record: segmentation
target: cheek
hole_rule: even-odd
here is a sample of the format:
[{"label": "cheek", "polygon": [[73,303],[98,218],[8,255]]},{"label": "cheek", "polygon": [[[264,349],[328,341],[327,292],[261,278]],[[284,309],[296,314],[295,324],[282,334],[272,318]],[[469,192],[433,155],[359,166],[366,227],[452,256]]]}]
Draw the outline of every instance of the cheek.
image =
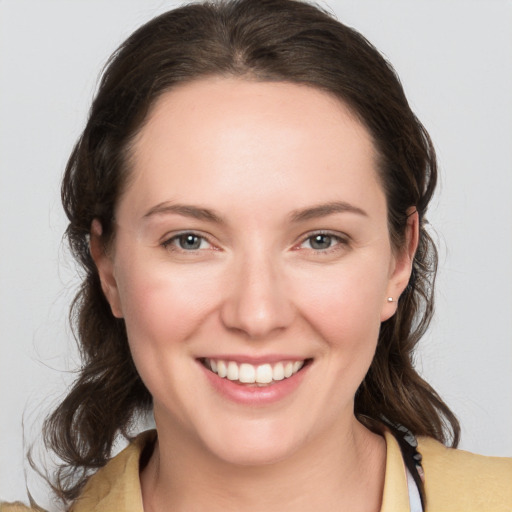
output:
[{"label": "cheek", "polygon": [[385,303],[384,299],[388,282],[387,275],[387,268],[368,265],[352,266],[345,268],[334,268],[322,273],[318,273],[315,279],[308,282],[308,286],[301,287],[295,291],[303,315],[307,317],[309,323],[321,333],[323,338],[334,344],[342,343],[346,346],[352,345],[356,347],[376,343],[381,322],[380,318]]},{"label": "cheek", "polygon": [[211,309],[218,287],[216,276],[196,269],[177,269],[165,263],[148,264],[144,262],[133,261],[121,267],[118,276],[118,283],[122,308],[130,343],[133,348],[142,343],[147,348],[151,345],[170,345],[186,339],[197,329],[203,319]]},{"label": "cheek", "polygon": [[133,260],[118,267],[118,282],[120,295],[130,349],[137,371],[156,402],[167,403],[169,408],[178,419],[186,420],[182,413],[186,408],[180,391],[186,382],[190,387],[191,364],[196,364],[190,356],[195,346],[190,342],[203,325],[212,309],[212,301],[218,288],[214,276],[207,276],[200,272],[173,268],[165,262],[150,262],[141,257],[141,261]]},{"label": "cheek", "polygon": [[316,338],[322,341],[319,350],[327,357],[321,358],[327,362],[324,374],[331,374],[332,378],[325,381],[331,383],[328,392],[330,396],[341,396],[339,403],[345,403],[347,399],[352,399],[370,366],[376,350],[381,322],[380,318],[382,309],[385,304],[385,298],[388,281],[388,266],[372,260],[374,264],[369,261],[365,264],[354,264],[328,269],[324,272],[318,272],[314,280],[308,280],[315,286],[303,286],[293,292],[300,298],[299,307],[302,315],[317,334]]},{"label": "cheek", "polygon": [[336,421],[341,409],[352,406],[354,397],[372,362],[376,349],[380,327],[380,316],[388,279],[387,266],[347,265],[316,272],[315,278],[307,280],[305,274],[301,280],[295,279],[296,284],[302,282],[303,286],[297,286],[293,292],[297,299],[297,306],[309,329],[313,329],[312,339],[317,340],[318,361],[322,369],[322,377],[313,385],[325,398],[324,403],[330,406],[325,408],[326,421]]}]

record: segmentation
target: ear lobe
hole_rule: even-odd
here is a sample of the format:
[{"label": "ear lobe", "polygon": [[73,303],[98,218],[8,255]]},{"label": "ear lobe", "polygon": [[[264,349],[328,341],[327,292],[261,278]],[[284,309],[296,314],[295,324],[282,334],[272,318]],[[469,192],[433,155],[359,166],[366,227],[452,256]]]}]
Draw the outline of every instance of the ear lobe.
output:
[{"label": "ear lobe", "polygon": [[102,239],[102,227],[99,219],[94,219],[91,224],[90,239],[89,243],[91,255],[96,265],[100,279],[103,292],[110,305],[113,315],[117,318],[123,317],[118,289],[114,273],[114,267],[111,255],[108,252]]},{"label": "ear lobe", "polygon": [[[409,282],[415,255],[419,241],[419,218],[418,213],[415,207],[412,207],[407,210],[407,222],[404,245],[397,253],[394,259],[394,267],[389,280],[385,307],[383,309],[381,317],[381,321],[385,321],[393,315],[396,310],[396,303]],[[388,301],[388,297],[392,299]]]}]

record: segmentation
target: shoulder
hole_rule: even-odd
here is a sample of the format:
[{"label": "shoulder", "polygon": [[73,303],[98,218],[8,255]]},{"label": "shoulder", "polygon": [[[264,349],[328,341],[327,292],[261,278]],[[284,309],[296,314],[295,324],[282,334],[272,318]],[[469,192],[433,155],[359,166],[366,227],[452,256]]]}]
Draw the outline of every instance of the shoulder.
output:
[{"label": "shoulder", "polygon": [[484,512],[491,511],[495,512],[512,510],[512,458],[483,456],[460,450],[448,448],[431,438],[419,437],[418,442],[418,450],[422,457],[422,463],[425,474],[425,487],[427,502],[427,510],[446,512],[464,510],[475,512],[480,511]]},{"label": "shoulder", "polygon": [[147,448],[152,448],[156,437],[156,431],[152,430],[144,432],[135,438],[127,447],[114,457],[103,467],[91,476],[78,499],[73,504],[70,512],[111,512],[125,510],[125,503],[130,503],[130,511],[142,512],[142,496],[140,486],[140,477],[139,472],[143,454]]},{"label": "shoulder", "polygon": [[[125,504],[130,503],[130,511],[142,512],[142,500],[140,488],[139,471],[141,456],[146,448],[151,448],[156,438],[156,431],[150,430],[140,434],[134,439],[118,454],[89,478],[80,496],[71,506],[70,512],[111,512],[125,510]],[[0,512],[47,512],[35,505],[31,507],[19,502],[13,503],[0,503]]]}]

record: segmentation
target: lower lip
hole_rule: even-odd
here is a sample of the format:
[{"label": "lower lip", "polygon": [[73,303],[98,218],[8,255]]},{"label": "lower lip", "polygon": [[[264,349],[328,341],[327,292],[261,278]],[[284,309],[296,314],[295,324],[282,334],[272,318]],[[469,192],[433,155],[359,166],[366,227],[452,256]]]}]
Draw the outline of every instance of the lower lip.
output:
[{"label": "lower lip", "polygon": [[226,378],[222,378],[213,372],[204,367],[200,362],[198,362],[210,384],[222,396],[234,402],[246,405],[268,405],[279,401],[292,394],[300,384],[309,368],[309,364],[292,376],[265,386],[241,384],[236,381],[232,381]]}]

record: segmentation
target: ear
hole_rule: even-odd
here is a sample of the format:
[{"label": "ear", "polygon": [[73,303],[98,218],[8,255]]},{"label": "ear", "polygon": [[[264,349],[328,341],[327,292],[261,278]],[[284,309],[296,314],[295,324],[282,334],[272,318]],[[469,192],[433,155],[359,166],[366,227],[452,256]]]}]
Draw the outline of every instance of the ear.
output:
[{"label": "ear", "polygon": [[397,251],[393,259],[390,278],[388,284],[387,295],[385,299],[386,302],[381,314],[381,322],[390,318],[396,311],[398,299],[405,289],[409,281],[411,275],[414,258],[418,246],[419,238],[419,218],[418,213],[415,207],[412,207],[407,210],[407,221],[404,246]]},{"label": "ear", "polygon": [[112,256],[107,249],[102,238],[102,225],[98,219],[94,219],[91,224],[90,239],[90,252],[98,270],[99,275],[103,292],[109,303],[113,314],[117,318],[123,318],[119,293],[114,271],[114,266]]}]

